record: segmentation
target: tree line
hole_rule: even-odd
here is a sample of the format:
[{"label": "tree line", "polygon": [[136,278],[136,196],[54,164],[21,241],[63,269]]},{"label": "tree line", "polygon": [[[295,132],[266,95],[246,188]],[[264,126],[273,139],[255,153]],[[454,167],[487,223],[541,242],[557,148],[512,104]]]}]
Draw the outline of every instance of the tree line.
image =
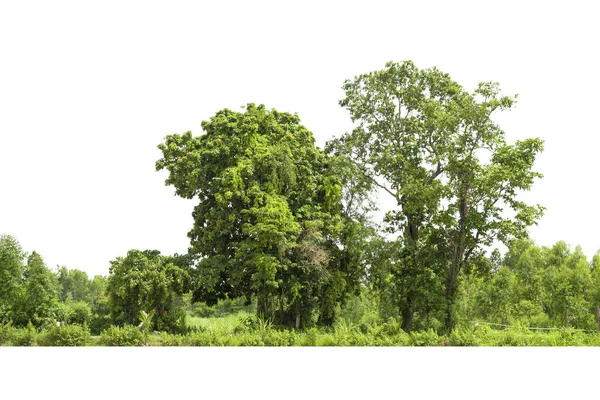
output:
[{"label": "tree line", "polygon": [[[249,103],[243,111],[221,110],[202,124],[203,135],[193,136],[191,132],[168,135],[159,146],[163,156],[156,162],[156,169],[168,171],[166,184],[174,187],[176,195],[195,201],[188,254],[165,256],[157,250],[132,250],[112,261],[108,278],[94,277],[102,295],[88,295],[87,301],[73,291],[70,299],[56,295],[69,283],[47,271],[35,251],[24,263],[24,254],[10,237],[3,236],[4,252],[20,255],[2,262],[2,318],[21,324],[27,320],[38,324],[52,306],[25,305],[27,298],[52,298],[64,303],[83,301],[108,324],[133,324],[142,312],[154,312],[157,330],[173,331],[185,324],[185,300],[215,305],[219,300],[240,298],[256,306],[256,314],[279,325],[299,329],[317,325],[329,326],[360,299],[365,309],[375,307],[378,319],[397,318],[403,330],[428,329],[451,332],[457,324],[476,319],[581,327],[594,327],[597,302],[594,292],[595,263],[588,263],[578,247],[573,253],[563,242],[549,249],[540,248],[527,239],[527,229],[543,215],[543,206],[521,202],[519,194],[530,189],[541,174],[532,170],[536,157],[543,149],[543,142],[537,137],[509,143],[492,117],[515,106],[516,96],[502,96],[498,83],[483,82],[470,92],[436,68],[420,69],[408,61],[387,63],[384,69],[357,76],[343,84],[345,97],[339,102],[348,112],[356,128],[327,142],[324,150],[317,147],[313,136],[296,115]],[[372,221],[378,193],[391,197],[395,204],[382,221]],[[498,241],[509,247],[505,256],[488,250]]]}]

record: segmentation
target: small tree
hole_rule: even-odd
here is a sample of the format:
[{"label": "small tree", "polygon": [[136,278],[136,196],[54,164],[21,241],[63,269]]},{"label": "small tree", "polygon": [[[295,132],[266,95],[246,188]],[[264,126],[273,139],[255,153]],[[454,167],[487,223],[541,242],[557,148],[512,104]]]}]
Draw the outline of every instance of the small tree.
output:
[{"label": "small tree", "polygon": [[141,323],[137,326],[142,330],[144,338],[144,345],[147,345],[147,338],[150,331],[151,331],[152,321],[153,315],[154,317],[155,310],[153,310],[149,313],[146,313],[148,312],[141,310],[139,318],[140,322]]}]

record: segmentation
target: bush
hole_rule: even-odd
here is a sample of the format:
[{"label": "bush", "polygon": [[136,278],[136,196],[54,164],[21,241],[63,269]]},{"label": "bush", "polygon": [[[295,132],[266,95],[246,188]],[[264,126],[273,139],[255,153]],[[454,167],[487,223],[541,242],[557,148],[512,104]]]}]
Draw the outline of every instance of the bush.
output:
[{"label": "bush", "polygon": [[38,346],[38,333],[30,321],[26,328],[13,328],[10,338],[7,344],[13,346]]},{"label": "bush", "polygon": [[140,346],[143,342],[143,335],[141,331],[138,327],[131,325],[125,325],[122,327],[110,325],[110,327],[102,332],[100,336],[100,344],[108,346]]},{"label": "bush", "polygon": [[409,334],[411,343],[411,345],[416,346],[438,346],[442,345],[442,338],[439,337],[436,332],[431,329],[427,331],[422,331],[412,332]]},{"label": "bush", "polygon": [[92,333],[93,334],[97,335],[111,326],[111,320],[109,315],[102,315],[97,313],[92,316],[89,326]]},{"label": "bush", "polygon": [[482,340],[481,336],[476,335],[474,331],[466,328],[460,328],[453,331],[448,338],[448,344],[451,346],[479,346],[482,344]]},{"label": "bush", "polygon": [[90,307],[86,302],[81,301],[70,304],[70,308],[71,310],[69,323],[82,325],[89,324],[92,317],[92,313]]},{"label": "bush", "polygon": [[16,328],[13,327],[11,322],[10,322],[6,324],[0,324],[0,345],[10,345],[12,339]]},{"label": "bush", "polygon": [[42,332],[40,343],[43,346],[85,346],[91,344],[91,337],[89,329],[86,325],[82,326],[78,325],[63,325],[51,327]]}]

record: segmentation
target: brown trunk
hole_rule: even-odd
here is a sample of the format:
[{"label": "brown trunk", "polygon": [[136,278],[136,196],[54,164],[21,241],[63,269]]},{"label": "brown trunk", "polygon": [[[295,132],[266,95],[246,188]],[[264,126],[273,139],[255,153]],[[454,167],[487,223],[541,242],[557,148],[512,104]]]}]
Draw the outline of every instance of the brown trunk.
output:
[{"label": "brown trunk", "polygon": [[271,296],[271,321],[274,321],[275,317],[274,318],[275,312],[275,298],[272,294]]},{"label": "brown trunk", "polygon": [[300,305],[299,301],[296,301],[296,305],[295,309],[296,313],[295,325],[295,329],[298,330],[300,329],[301,318],[300,313]]},{"label": "brown trunk", "polygon": [[564,323],[564,327],[567,328],[568,328],[569,320],[569,314],[567,309],[565,312]]},{"label": "brown trunk", "polygon": [[457,285],[457,281],[459,269],[458,265],[454,262],[448,273],[448,276],[446,282],[446,299],[447,305],[446,305],[445,328],[448,333],[452,331],[455,325],[454,312],[454,308],[456,297]]},{"label": "brown trunk", "polygon": [[600,331],[600,306],[597,306],[596,311],[597,328],[597,331]]},{"label": "brown trunk", "polygon": [[280,323],[281,322],[283,325],[284,315],[284,297],[282,292],[279,299]]},{"label": "brown trunk", "polygon": [[407,309],[403,311],[402,316],[402,320],[401,329],[407,333],[411,331],[413,322],[414,313],[411,309]]}]

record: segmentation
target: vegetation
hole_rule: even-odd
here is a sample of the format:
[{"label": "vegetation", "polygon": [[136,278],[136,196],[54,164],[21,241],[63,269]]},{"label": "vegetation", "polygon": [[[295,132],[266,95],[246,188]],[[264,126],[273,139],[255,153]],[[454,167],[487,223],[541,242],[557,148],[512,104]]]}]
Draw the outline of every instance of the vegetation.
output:
[{"label": "vegetation", "polygon": [[[155,169],[168,171],[167,185],[173,185],[176,195],[195,201],[188,254],[162,255],[159,250],[132,250],[110,261],[109,275],[90,278],[84,271],[60,266],[51,271],[37,252],[26,253],[14,236],[0,235],[0,345],[23,346],[505,346],[600,345],[600,251],[589,261],[580,249],[561,241],[551,247],[539,246],[527,237],[527,229],[542,217],[543,207],[518,200],[542,174],[532,170],[536,157],[543,149],[543,142],[535,137],[508,144],[502,129],[492,120],[496,112],[513,108],[516,97],[501,95],[498,83],[483,82],[471,93],[436,68],[420,70],[412,62],[388,63],[383,70],[360,75],[344,83],[345,96],[340,102],[357,126],[350,132],[329,141],[322,151],[298,116],[249,103],[242,112],[223,109],[201,124],[205,134],[193,136],[191,132],[168,135],[158,147],[162,153]],[[393,197],[395,206],[379,224],[372,220],[377,192]],[[505,255],[490,248],[498,242],[507,245]]]}]

